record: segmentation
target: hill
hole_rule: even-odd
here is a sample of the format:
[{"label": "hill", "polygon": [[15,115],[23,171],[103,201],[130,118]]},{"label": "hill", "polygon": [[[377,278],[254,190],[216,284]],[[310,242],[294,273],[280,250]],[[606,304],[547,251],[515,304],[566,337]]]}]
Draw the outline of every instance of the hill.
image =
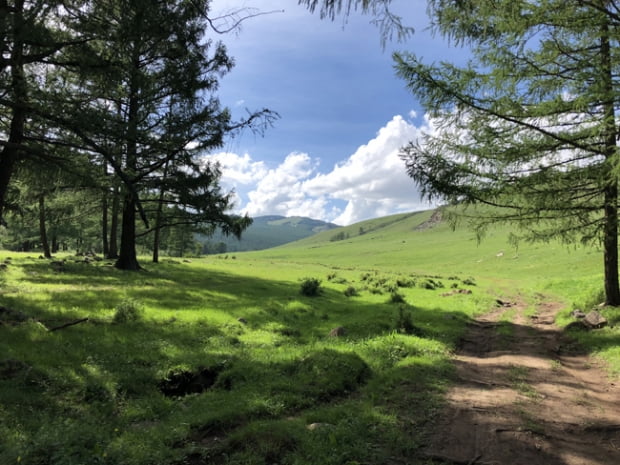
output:
[{"label": "hill", "polygon": [[287,217],[275,215],[255,217],[253,223],[244,233],[241,240],[218,233],[211,237],[199,236],[198,241],[209,247],[211,252],[236,252],[268,249],[311,236],[323,231],[328,231],[339,227],[338,225],[304,217]]},{"label": "hill", "polygon": [[455,274],[467,274],[491,278],[515,278],[540,282],[548,281],[550,277],[563,277],[569,274],[574,275],[600,277],[602,271],[600,250],[595,247],[587,247],[577,244],[569,246],[558,242],[540,243],[521,243],[516,247],[508,241],[512,229],[505,225],[490,229],[482,240],[478,241],[475,233],[464,224],[454,229],[446,221],[442,221],[437,210],[431,210],[382,217],[327,231],[272,249],[252,253],[247,257],[311,264],[337,263],[341,267],[355,267],[369,270],[382,269],[398,272],[418,272],[442,274],[449,270]]}]

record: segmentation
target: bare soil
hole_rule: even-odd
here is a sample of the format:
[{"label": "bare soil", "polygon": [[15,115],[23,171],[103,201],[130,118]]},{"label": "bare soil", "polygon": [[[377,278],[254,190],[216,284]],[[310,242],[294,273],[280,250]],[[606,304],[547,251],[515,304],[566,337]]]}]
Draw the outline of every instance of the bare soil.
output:
[{"label": "bare soil", "polygon": [[535,316],[525,316],[526,305],[518,302],[503,305],[472,323],[456,357],[457,383],[448,393],[446,406],[425,451],[429,463],[481,465],[620,465],[620,381],[609,378],[597,360],[579,353],[572,342],[553,322],[561,304],[550,302],[539,304]]}]

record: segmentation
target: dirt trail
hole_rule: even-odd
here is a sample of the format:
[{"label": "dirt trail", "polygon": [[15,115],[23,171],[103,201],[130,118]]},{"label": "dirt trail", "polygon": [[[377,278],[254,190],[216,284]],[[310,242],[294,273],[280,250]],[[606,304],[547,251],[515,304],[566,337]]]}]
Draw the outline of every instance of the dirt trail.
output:
[{"label": "dirt trail", "polygon": [[533,317],[526,317],[524,304],[517,303],[498,309],[472,323],[456,358],[458,382],[448,393],[448,404],[425,453],[434,463],[479,465],[620,465],[620,382],[611,380],[592,358],[576,353],[570,342],[553,323],[560,305],[553,303],[541,304]]}]

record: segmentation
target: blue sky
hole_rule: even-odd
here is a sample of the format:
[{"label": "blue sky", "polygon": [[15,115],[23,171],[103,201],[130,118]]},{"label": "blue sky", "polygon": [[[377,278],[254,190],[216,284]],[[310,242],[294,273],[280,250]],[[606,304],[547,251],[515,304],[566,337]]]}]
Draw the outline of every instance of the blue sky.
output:
[{"label": "blue sky", "polygon": [[279,113],[281,117],[261,138],[248,131],[227,142],[220,152],[209,155],[223,166],[223,186],[236,190],[236,211],[256,216],[271,214],[307,216],[344,225],[380,216],[428,208],[421,200],[415,185],[406,175],[403,163],[398,157],[399,148],[431,128],[423,110],[405,88],[405,83],[394,75],[392,51],[410,51],[430,61],[461,59],[463,51],[449,47],[441,38],[432,37],[427,30],[426,3],[421,0],[394,0],[394,7],[416,31],[406,43],[391,42],[382,48],[378,29],[369,21],[373,18],[353,13],[344,25],[343,17],[335,21],[323,20],[298,5],[296,0],[214,0],[211,7],[212,15],[225,14],[243,7],[263,12],[279,11],[244,21],[240,31],[219,36],[236,62],[235,68],[221,80],[218,95],[222,103],[230,108],[237,119],[242,118],[247,109],[256,110],[266,107]]}]

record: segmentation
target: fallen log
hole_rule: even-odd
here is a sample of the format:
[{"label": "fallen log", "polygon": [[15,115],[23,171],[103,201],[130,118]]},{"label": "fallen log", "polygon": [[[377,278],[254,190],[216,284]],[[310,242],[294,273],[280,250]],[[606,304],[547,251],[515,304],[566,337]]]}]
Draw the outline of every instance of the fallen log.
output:
[{"label": "fallen log", "polygon": [[69,327],[75,325],[88,321],[89,319],[88,317],[76,320],[57,326],[48,329],[49,332],[55,331]]}]

